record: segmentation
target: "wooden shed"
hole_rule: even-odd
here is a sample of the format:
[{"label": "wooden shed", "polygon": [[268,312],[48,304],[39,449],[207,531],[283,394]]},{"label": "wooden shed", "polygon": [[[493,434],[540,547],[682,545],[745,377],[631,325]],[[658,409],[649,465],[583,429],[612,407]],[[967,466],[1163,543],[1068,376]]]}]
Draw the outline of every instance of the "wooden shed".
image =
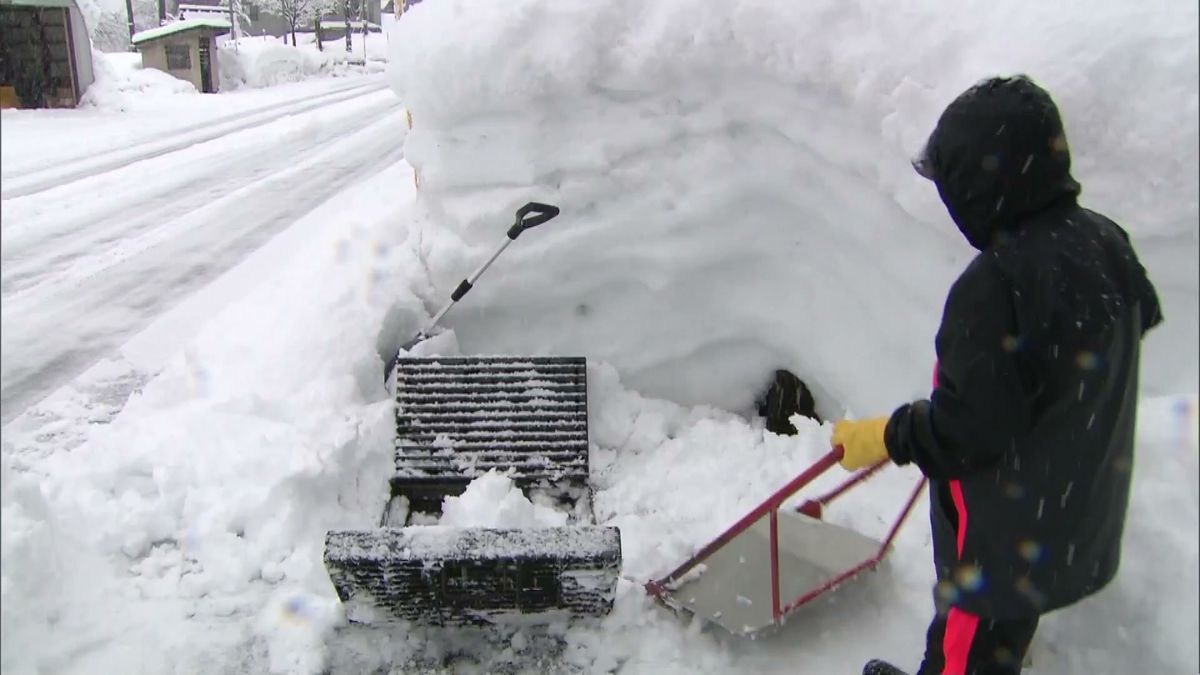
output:
[{"label": "wooden shed", "polygon": [[231,32],[231,23],[226,19],[214,17],[198,17],[171,23],[135,34],[132,41],[141,54],[143,68],[154,68],[191,83],[202,93],[216,93],[219,89],[219,71],[218,54],[215,37]]},{"label": "wooden shed", "polygon": [[45,108],[75,107],[94,80],[90,39],[79,6],[72,0],[0,0],[0,107]]}]

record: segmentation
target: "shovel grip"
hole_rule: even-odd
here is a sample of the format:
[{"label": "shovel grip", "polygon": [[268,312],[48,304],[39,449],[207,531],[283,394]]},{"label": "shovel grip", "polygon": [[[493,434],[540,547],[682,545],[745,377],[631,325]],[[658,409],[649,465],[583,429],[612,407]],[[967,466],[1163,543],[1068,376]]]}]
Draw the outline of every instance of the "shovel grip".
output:
[{"label": "shovel grip", "polygon": [[560,210],[557,206],[534,202],[530,202],[516,211],[516,221],[507,233],[508,238],[515,240],[523,231],[545,223],[559,215]]},{"label": "shovel grip", "polygon": [[457,302],[469,292],[473,287],[469,280],[463,280],[456,289],[452,292],[451,297],[452,302]]}]

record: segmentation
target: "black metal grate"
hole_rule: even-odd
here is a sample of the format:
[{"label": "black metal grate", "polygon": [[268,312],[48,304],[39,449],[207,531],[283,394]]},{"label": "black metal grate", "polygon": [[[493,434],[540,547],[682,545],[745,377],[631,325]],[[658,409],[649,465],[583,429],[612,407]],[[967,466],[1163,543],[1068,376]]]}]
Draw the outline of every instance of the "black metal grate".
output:
[{"label": "black metal grate", "polygon": [[405,620],[431,625],[489,624],[511,614],[581,615],[602,616],[612,610],[621,559],[620,533],[616,527],[583,526],[521,530],[469,529],[453,530],[434,527],[388,528],[366,531],[337,531],[326,534],[325,562],[336,590],[353,623]]},{"label": "black metal grate", "polygon": [[588,433],[586,359],[582,357],[436,357],[400,359],[396,365],[396,422],[394,494],[408,496],[416,509],[421,505],[436,507],[443,496],[460,494],[471,480],[491,469],[512,472],[513,481],[523,488],[538,486],[586,487],[588,476]]}]

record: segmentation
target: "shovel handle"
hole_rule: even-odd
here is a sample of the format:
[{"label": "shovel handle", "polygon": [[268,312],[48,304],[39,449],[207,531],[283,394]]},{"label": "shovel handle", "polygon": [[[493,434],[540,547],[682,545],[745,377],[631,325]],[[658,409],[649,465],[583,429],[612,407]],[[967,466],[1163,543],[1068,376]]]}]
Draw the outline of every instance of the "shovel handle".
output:
[{"label": "shovel handle", "polygon": [[524,231],[543,224],[556,217],[560,214],[560,210],[557,206],[534,202],[530,202],[516,211],[516,221],[507,233],[508,238],[514,240]]},{"label": "shovel handle", "polygon": [[[823,507],[854,486],[869,478],[890,463],[890,459],[885,459],[856,473],[836,488],[822,496],[806,500],[796,510],[803,514],[816,519],[821,519],[823,515]],[[838,445],[831,454],[836,455],[839,461],[844,455],[844,449]]]}]

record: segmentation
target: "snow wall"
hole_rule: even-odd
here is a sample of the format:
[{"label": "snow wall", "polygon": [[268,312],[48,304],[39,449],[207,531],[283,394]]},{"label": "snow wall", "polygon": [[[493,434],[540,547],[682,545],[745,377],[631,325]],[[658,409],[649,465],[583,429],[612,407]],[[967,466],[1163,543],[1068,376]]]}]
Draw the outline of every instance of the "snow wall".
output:
[{"label": "snow wall", "polygon": [[469,248],[429,244],[426,251],[439,300],[498,244],[514,209],[529,199],[558,204],[564,215],[518,242],[448,318],[466,352],[570,353],[613,362],[626,383],[651,395],[745,411],[774,367],[789,367],[814,386],[820,412],[874,414],[927,391],[933,338],[948,285],[974,254],[947,216],[932,185],[916,176],[908,164],[953,96],[985,76],[1025,72],[1050,90],[1063,110],[1084,205],[1105,212],[1128,229],[1164,299],[1167,322],[1148,342],[1143,383],[1148,393],[1195,390],[1197,383],[1197,8],[1170,1],[1099,8],[1087,0],[1013,8],[986,2],[908,4],[868,0],[740,1],[445,0],[421,4],[392,28],[392,84],[415,118],[405,151],[420,180],[419,200],[427,218],[461,237]]}]

